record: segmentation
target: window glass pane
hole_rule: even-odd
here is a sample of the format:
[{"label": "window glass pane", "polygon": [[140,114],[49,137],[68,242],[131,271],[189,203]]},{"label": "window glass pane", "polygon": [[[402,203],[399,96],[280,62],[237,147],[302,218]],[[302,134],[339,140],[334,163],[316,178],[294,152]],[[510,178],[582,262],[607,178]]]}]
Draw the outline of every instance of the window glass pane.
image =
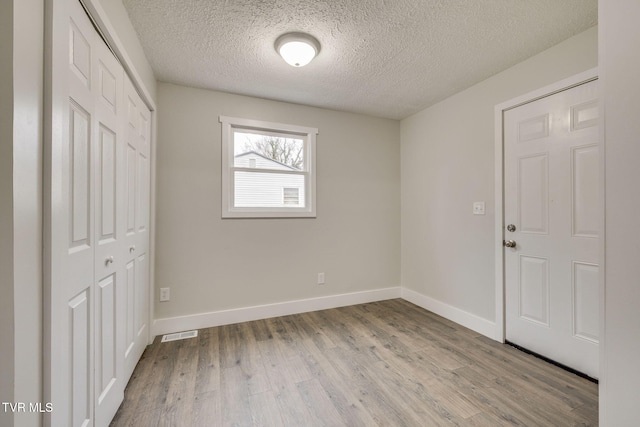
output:
[{"label": "window glass pane", "polygon": [[235,171],[234,207],[263,207],[267,208],[280,207],[305,207],[305,175],[301,174],[291,174]]},{"label": "window glass pane", "polygon": [[303,138],[277,136],[268,134],[253,133],[246,131],[234,131],[234,166],[250,168],[284,170],[306,170],[305,163],[304,142]]}]

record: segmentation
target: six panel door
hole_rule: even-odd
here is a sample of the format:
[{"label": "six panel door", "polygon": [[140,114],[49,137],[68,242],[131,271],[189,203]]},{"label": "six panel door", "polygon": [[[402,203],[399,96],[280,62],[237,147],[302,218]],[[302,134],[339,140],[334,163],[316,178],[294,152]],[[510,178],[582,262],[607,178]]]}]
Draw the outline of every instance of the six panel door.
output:
[{"label": "six panel door", "polygon": [[[52,403],[54,411],[45,415],[45,426],[108,426],[123,399],[125,386],[148,340],[149,290],[150,112],[135,92],[121,65],[98,34],[78,0],[63,0],[53,10],[53,23],[51,102],[52,139],[47,156],[51,199],[47,203],[48,265],[45,274],[50,283],[45,310],[46,379],[44,398]],[[128,105],[126,100],[135,95],[137,139],[131,172],[128,154]],[[135,350],[126,358],[128,313],[134,313]],[[134,228],[130,228],[129,208],[135,205]],[[134,176],[133,199],[129,199],[130,176]],[[133,282],[135,298],[129,298],[128,287]],[[128,269],[132,259],[135,265],[133,272]],[[131,231],[135,234],[132,248]]]},{"label": "six panel door", "polygon": [[121,403],[126,382],[123,372],[121,355],[123,344],[120,323],[125,311],[123,295],[124,265],[122,258],[124,241],[123,210],[124,162],[124,145],[122,116],[120,112],[123,106],[122,98],[124,73],[121,66],[107,47],[98,37],[94,36],[93,48],[95,69],[93,90],[95,118],[93,139],[95,174],[95,240],[94,265],[95,287],[94,320],[94,376],[95,426],[107,426]]},{"label": "six panel door", "polygon": [[507,340],[595,378],[598,374],[599,297],[598,290],[598,243],[600,218],[598,188],[599,177],[597,81],[592,81],[504,112],[505,224],[516,226],[514,231],[505,230],[505,239],[517,242],[515,248],[505,248],[505,272],[506,336]]},{"label": "six panel door", "polygon": [[125,102],[127,107],[126,134],[126,189],[125,193],[126,233],[126,294],[128,310],[126,314],[126,342],[124,355],[125,373],[129,378],[134,369],[147,344],[149,332],[149,263],[150,175],[150,112],[143,103],[132,84],[126,80],[125,85]]}]

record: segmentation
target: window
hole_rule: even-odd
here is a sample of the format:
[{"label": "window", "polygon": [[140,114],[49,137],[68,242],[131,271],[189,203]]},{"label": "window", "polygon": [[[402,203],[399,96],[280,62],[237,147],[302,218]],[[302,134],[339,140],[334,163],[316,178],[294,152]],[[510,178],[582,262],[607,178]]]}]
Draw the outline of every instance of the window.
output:
[{"label": "window", "polygon": [[245,217],[315,217],[315,141],[317,129],[298,126],[221,116],[222,130],[222,218]]}]

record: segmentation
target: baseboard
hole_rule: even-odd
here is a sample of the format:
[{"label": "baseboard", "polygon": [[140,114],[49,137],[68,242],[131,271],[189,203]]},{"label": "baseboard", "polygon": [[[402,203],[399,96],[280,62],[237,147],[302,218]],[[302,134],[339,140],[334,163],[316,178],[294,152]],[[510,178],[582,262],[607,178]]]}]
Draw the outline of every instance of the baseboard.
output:
[{"label": "baseboard", "polygon": [[256,306],[202,313],[191,315],[156,319],[153,324],[152,334],[154,336],[194,329],[199,329],[237,323],[340,307],[397,298],[402,298],[414,304],[495,340],[496,330],[495,323],[440,301],[406,288],[391,287],[382,289],[342,294],[299,300]]},{"label": "baseboard", "polygon": [[154,336],[194,329],[199,329],[262,319],[347,306],[396,298],[401,298],[401,287],[391,287],[382,289],[342,294],[271,304],[196,314],[176,317],[156,319],[153,324],[152,332]]},{"label": "baseboard", "polygon": [[403,287],[401,290],[401,297],[406,300],[425,309],[490,338],[495,340],[496,331],[496,327],[495,323],[483,318],[422,294]]}]

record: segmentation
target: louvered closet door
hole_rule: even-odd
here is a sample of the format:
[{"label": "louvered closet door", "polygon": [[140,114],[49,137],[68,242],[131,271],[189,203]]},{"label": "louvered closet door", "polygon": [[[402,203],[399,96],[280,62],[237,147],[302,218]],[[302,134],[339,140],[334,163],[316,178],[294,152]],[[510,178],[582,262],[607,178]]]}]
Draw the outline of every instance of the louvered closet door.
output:
[{"label": "louvered closet door", "polygon": [[125,191],[126,237],[126,316],[125,335],[126,341],[124,353],[125,373],[129,378],[134,369],[147,344],[149,332],[149,264],[150,172],[150,112],[141,100],[133,86],[127,79],[125,83],[126,125],[126,187]]}]

